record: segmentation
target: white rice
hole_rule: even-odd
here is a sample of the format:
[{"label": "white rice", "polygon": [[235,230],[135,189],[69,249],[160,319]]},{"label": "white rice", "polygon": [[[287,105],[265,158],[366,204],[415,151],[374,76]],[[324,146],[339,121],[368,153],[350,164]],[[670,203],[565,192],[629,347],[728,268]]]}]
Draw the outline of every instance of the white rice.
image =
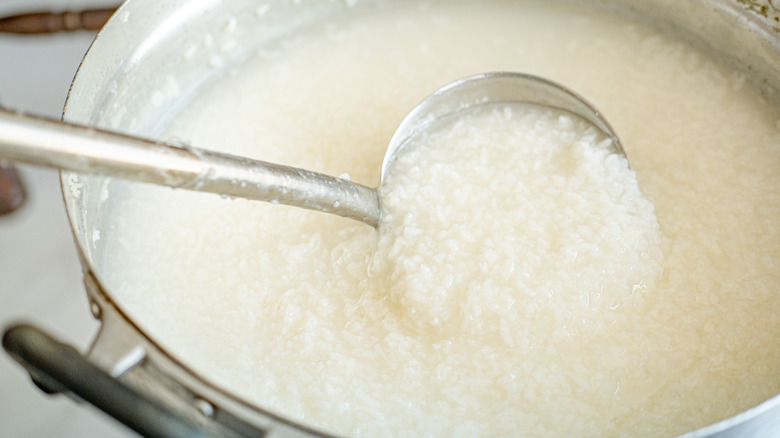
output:
[{"label": "white rice", "polygon": [[[547,338],[550,328],[560,329],[566,336],[591,333],[605,323],[614,323],[612,311],[642,295],[634,292],[653,287],[663,268],[659,229],[652,205],[643,196],[625,158],[611,151],[611,141],[599,137],[596,129],[574,116],[534,106],[516,104],[489,106],[416,138],[406,146],[382,187],[383,218],[379,228],[379,246],[371,261],[369,276],[382,278],[380,288],[390,301],[402,308],[411,325],[422,335],[450,336],[454,333],[499,341],[494,347],[515,348],[526,337]],[[544,324],[540,333],[534,321],[547,313],[555,322],[554,327]]]}]

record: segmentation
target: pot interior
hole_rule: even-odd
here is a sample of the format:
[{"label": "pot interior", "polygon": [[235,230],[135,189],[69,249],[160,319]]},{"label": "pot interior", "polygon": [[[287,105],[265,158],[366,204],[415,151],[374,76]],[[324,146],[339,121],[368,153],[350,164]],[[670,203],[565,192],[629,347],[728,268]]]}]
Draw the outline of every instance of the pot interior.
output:
[{"label": "pot interior", "polygon": [[[169,134],[169,125],[215,82],[231,77],[237,65],[276,49],[292,36],[329,21],[366,13],[381,14],[393,9],[386,2],[354,1],[269,2],[261,6],[253,2],[184,1],[160,3],[150,0],[131,0],[124,5],[101,33],[86,57],[73,84],[64,115],[66,120],[154,138]],[[616,0],[560,2],[559,10],[585,7],[621,17],[621,21],[647,25],[682,39],[734,71],[737,87],[743,81],[773,107],[780,105],[780,39],[771,19],[760,15],[761,9],[751,2],[703,1],[682,2],[665,0],[638,2]],[[125,298],[113,295],[122,285],[111,277],[111,243],[120,201],[126,194],[127,184],[109,179],[64,173],[62,179],[67,208],[85,268],[93,271],[103,284],[111,300],[122,304]],[[776,395],[746,417],[737,417],[698,432],[700,436],[709,436],[728,426],[759,416],[780,404]],[[621,105],[607,105],[607,118],[615,117],[620,135]],[[140,322],[146,336],[166,349],[171,346]],[[641,152],[636,152],[640,181],[643,168]],[[366,185],[376,184],[366,175]],[[201,375],[210,382],[213,376]],[[131,319],[140,316],[129,312]],[[163,138],[176,142],[178,138]],[[249,400],[259,406],[262,402]]]}]

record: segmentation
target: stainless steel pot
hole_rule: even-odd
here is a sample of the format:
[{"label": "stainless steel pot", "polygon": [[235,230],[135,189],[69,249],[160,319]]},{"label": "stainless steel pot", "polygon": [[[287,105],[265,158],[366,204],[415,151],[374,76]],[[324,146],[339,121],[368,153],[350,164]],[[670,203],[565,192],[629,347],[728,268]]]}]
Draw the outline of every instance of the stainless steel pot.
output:
[{"label": "stainless steel pot", "polygon": [[[70,391],[107,411],[144,434],[274,435],[293,436],[317,433],[251,405],[213,385],[166,352],[125,314],[101,281],[101,248],[93,238],[93,231],[105,229],[104,219],[111,215],[112,204],[103,200],[119,195],[120,187],[107,179],[64,173],[62,177],[64,197],[83,266],[85,282],[94,316],[102,321],[102,327],[86,359],[30,327],[19,327],[6,334],[6,347],[26,364],[41,386],[50,391]],[[200,87],[252,53],[258,47],[309,23],[325,19],[367,2],[327,0],[299,2],[269,1],[265,7],[249,1],[183,0],[161,2],[154,0],[130,0],[118,11],[102,31],[85,58],[72,85],[64,116],[66,120],[152,137]],[[610,10],[629,19],[642,21],[680,35],[719,59],[745,72],[766,97],[780,105],[780,17],[776,0],[642,0],[578,0],[593,7]],[[685,435],[692,437],[780,436],[780,394],[765,402],[731,418]],[[152,107],[142,107],[140,102],[153,102]]]}]

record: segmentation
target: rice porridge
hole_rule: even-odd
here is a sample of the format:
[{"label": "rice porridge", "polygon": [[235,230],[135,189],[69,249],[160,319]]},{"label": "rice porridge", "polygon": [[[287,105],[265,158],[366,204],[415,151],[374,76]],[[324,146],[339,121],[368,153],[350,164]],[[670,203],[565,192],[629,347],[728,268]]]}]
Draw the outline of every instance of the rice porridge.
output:
[{"label": "rice porridge", "polygon": [[518,71],[549,78],[583,94],[603,112],[622,139],[631,166],[587,123],[564,113],[530,105],[499,105],[483,109],[417,138],[402,153],[380,191],[384,214],[377,230],[355,221],[289,207],[128,183],[110,229],[104,277],[117,302],[159,343],[206,378],[252,403],[327,432],[363,436],[674,436],[735,414],[780,393],[780,113],[747,85],[742,76],[715,63],[685,43],[641,25],[576,7],[539,2],[432,2],[381,3],[306,29],[265,49],[206,88],[170,125],[165,134],[198,146],[311,169],[376,187],[385,146],[405,113],[434,89],[464,76],[491,71]]}]

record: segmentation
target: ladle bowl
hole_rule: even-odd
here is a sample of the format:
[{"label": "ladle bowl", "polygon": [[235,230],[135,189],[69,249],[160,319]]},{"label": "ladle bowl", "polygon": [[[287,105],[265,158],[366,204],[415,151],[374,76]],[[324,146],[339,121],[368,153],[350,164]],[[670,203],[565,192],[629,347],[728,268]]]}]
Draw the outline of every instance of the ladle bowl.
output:
[{"label": "ladle bowl", "polygon": [[[348,180],[298,168],[185,146],[169,144],[39,117],[0,110],[0,162],[6,160],[90,174],[96,174],[178,188],[295,206],[329,213],[361,221],[374,227],[378,226],[381,214],[380,201],[377,190]],[[469,77],[452,82],[427,97],[405,117],[390,142],[382,164],[381,182],[406,142],[443,118],[455,117],[477,106],[504,103],[527,103],[545,106],[569,112],[586,120],[610,137],[616,152],[626,156],[618,137],[598,110],[579,95],[558,84],[533,75],[509,72],[493,72]]]},{"label": "ladle bowl", "polygon": [[626,157],[626,155],[619,138],[601,112],[582,96],[559,84],[535,75],[512,72],[492,72],[467,77],[450,83],[431,94],[411,110],[401,123],[390,141],[382,163],[381,181],[383,181],[399,151],[408,141],[440,120],[458,115],[481,105],[509,103],[525,103],[538,105],[565,111],[582,118],[596,127],[611,139],[614,151]]}]

